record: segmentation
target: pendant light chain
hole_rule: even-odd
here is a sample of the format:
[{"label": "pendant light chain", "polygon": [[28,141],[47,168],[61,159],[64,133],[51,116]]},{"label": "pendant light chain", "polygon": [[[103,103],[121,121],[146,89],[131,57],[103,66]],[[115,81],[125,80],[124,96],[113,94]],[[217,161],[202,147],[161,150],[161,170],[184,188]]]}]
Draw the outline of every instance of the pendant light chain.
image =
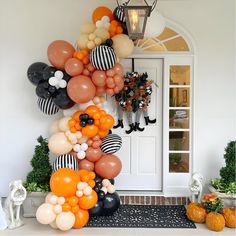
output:
[{"label": "pendant light chain", "polygon": [[[151,8],[151,12],[154,10],[157,4],[157,0],[155,0],[152,5]],[[129,0],[125,2],[124,5],[128,5],[129,4],[131,0]],[[119,1],[120,0],[116,0],[118,6],[120,6]],[[149,6],[146,0],[143,1],[145,2],[147,6]]]}]

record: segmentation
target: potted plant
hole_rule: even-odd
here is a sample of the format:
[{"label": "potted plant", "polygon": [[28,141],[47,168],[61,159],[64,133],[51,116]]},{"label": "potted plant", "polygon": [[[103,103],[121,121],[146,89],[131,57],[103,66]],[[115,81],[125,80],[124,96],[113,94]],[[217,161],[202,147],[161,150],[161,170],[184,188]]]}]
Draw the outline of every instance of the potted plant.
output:
[{"label": "potted plant", "polygon": [[50,192],[50,184],[49,186],[50,177],[52,170],[51,164],[50,164],[49,160],[49,156],[48,141],[41,136],[37,139],[38,143],[37,146],[36,144],[35,151],[33,157],[31,161],[31,165],[34,169],[32,171],[28,173],[26,180],[24,183],[24,187],[26,188],[27,192],[27,197],[23,204],[23,216],[26,217],[35,217],[35,214],[37,209],[45,200],[45,198],[48,192]]},{"label": "potted plant", "polygon": [[221,168],[220,171],[220,178],[213,179],[210,181],[209,188],[210,191],[217,194],[221,199],[223,199],[225,207],[226,206],[236,206],[236,154],[236,141],[232,141],[227,144],[227,145],[224,156],[226,166]]}]

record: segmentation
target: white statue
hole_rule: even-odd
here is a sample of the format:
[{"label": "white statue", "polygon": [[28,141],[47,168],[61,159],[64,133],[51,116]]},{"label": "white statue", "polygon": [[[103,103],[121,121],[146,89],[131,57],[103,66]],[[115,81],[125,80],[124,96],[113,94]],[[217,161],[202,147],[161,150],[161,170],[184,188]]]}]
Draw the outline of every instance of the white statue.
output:
[{"label": "white statue", "polygon": [[203,176],[201,174],[197,173],[193,173],[191,181],[189,185],[189,187],[191,194],[191,202],[196,202],[200,203],[201,202],[202,192],[202,187],[203,189],[202,184]]},{"label": "white statue", "polygon": [[4,210],[7,218],[8,228],[11,229],[13,229],[22,226],[23,224],[22,220],[20,218],[20,208],[26,198],[27,194],[26,190],[23,185],[22,182],[22,180],[15,180],[10,183],[9,186],[10,191],[8,196],[5,202],[4,206]]}]

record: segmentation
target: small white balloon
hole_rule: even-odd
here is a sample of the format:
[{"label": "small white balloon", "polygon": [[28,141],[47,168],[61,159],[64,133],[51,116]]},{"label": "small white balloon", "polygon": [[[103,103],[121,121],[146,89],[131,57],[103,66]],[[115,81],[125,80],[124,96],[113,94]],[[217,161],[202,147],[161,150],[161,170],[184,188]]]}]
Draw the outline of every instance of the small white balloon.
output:
[{"label": "small white balloon", "polygon": [[59,205],[63,205],[65,202],[65,198],[63,197],[58,197],[57,202]]},{"label": "small white balloon", "polygon": [[62,88],[66,88],[67,84],[68,83],[64,80],[60,80],[59,83],[59,87]]},{"label": "small white balloon", "polygon": [[56,215],[57,214],[58,214],[62,212],[62,206],[58,204],[56,205],[55,205],[53,209]]},{"label": "small white balloon", "polygon": [[54,74],[55,77],[59,79],[62,79],[64,76],[63,72],[59,70],[57,70]]},{"label": "small white balloon", "polygon": [[109,185],[107,188],[108,193],[112,194],[113,193],[117,190],[116,189],[114,185]]},{"label": "small white balloon", "polygon": [[54,207],[53,205],[48,203],[45,203],[43,204],[37,209],[36,214],[36,218],[39,223],[44,224],[48,224],[52,223],[55,219],[56,218],[56,214],[54,212],[53,207]]},{"label": "small white balloon", "polygon": [[59,229],[63,231],[66,231],[72,228],[75,222],[75,217],[73,213],[71,212],[61,212],[56,218],[56,224]]},{"label": "small white balloon", "polygon": [[78,139],[82,138],[82,133],[79,131],[78,130],[75,134],[76,138]]},{"label": "small white balloon", "polygon": [[82,197],[83,195],[83,191],[82,190],[78,190],[77,192],[76,190],[76,196],[78,197]]},{"label": "small white balloon", "polygon": [[50,203],[50,198],[54,195],[51,191],[50,194],[49,192],[45,198],[45,203]]},{"label": "small white balloon", "polygon": [[73,146],[73,150],[76,152],[79,152],[81,149],[81,145],[79,144],[77,144]]},{"label": "small white balloon", "polygon": [[79,182],[77,185],[77,189],[79,190],[83,190],[84,188],[84,182]]},{"label": "small white balloon", "polygon": [[105,187],[107,187],[112,184],[110,182],[108,179],[105,179],[102,181],[102,185]]},{"label": "small white balloon", "polygon": [[104,27],[108,29],[110,27],[110,23],[108,22],[107,21],[104,25]]},{"label": "small white balloon", "polygon": [[107,193],[107,188],[106,187],[102,187],[101,189],[106,195]]},{"label": "small white balloon", "polygon": [[88,148],[88,147],[87,143],[83,143],[82,145],[81,143],[81,149],[82,151],[86,151]]},{"label": "small white balloon", "polygon": [[56,86],[58,83],[59,79],[55,77],[52,77],[48,80],[50,81],[48,81],[51,86]]},{"label": "small white balloon", "polygon": [[99,28],[103,27],[103,22],[100,20],[96,22],[96,27]]},{"label": "small white balloon", "polygon": [[92,188],[89,186],[88,185],[85,189],[84,187],[83,194],[87,196],[92,194]]},{"label": "small white balloon", "polygon": [[104,16],[100,19],[104,22],[110,22],[110,18],[108,16]]},{"label": "small white balloon", "polygon": [[58,197],[56,195],[52,195],[49,200],[50,203],[54,205],[57,204]]},{"label": "small white balloon", "polygon": [[79,151],[77,154],[77,158],[81,160],[85,158],[86,157],[86,153],[83,151]]}]

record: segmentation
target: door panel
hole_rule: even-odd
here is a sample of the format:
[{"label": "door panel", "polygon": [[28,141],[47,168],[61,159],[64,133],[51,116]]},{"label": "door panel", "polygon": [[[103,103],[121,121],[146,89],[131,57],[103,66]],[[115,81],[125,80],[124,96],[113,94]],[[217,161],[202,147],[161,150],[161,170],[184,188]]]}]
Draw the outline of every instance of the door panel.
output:
[{"label": "door panel", "polygon": [[[124,129],[115,129],[114,132],[121,136],[123,141],[122,148],[115,154],[122,160],[122,171],[116,179],[116,185],[119,190],[162,190],[162,59],[134,59],[134,70],[140,73],[147,72],[150,79],[154,80],[156,87],[153,83],[153,92],[151,98],[151,102],[148,109],[149,117],[152,119],[156,118],[157,120],[156,124],[150,124],[146,126],[142,115],[140,121],[140,126],[146,129],[142,132],[133,132],[129,135],[125,134],[125,130],[129,129],[125,113],[124,114]],[[125,71],[131,71],[132,65],[132,59],[127,59],[122,61]],[[133,122],[135,118],[133,115]]]}]

